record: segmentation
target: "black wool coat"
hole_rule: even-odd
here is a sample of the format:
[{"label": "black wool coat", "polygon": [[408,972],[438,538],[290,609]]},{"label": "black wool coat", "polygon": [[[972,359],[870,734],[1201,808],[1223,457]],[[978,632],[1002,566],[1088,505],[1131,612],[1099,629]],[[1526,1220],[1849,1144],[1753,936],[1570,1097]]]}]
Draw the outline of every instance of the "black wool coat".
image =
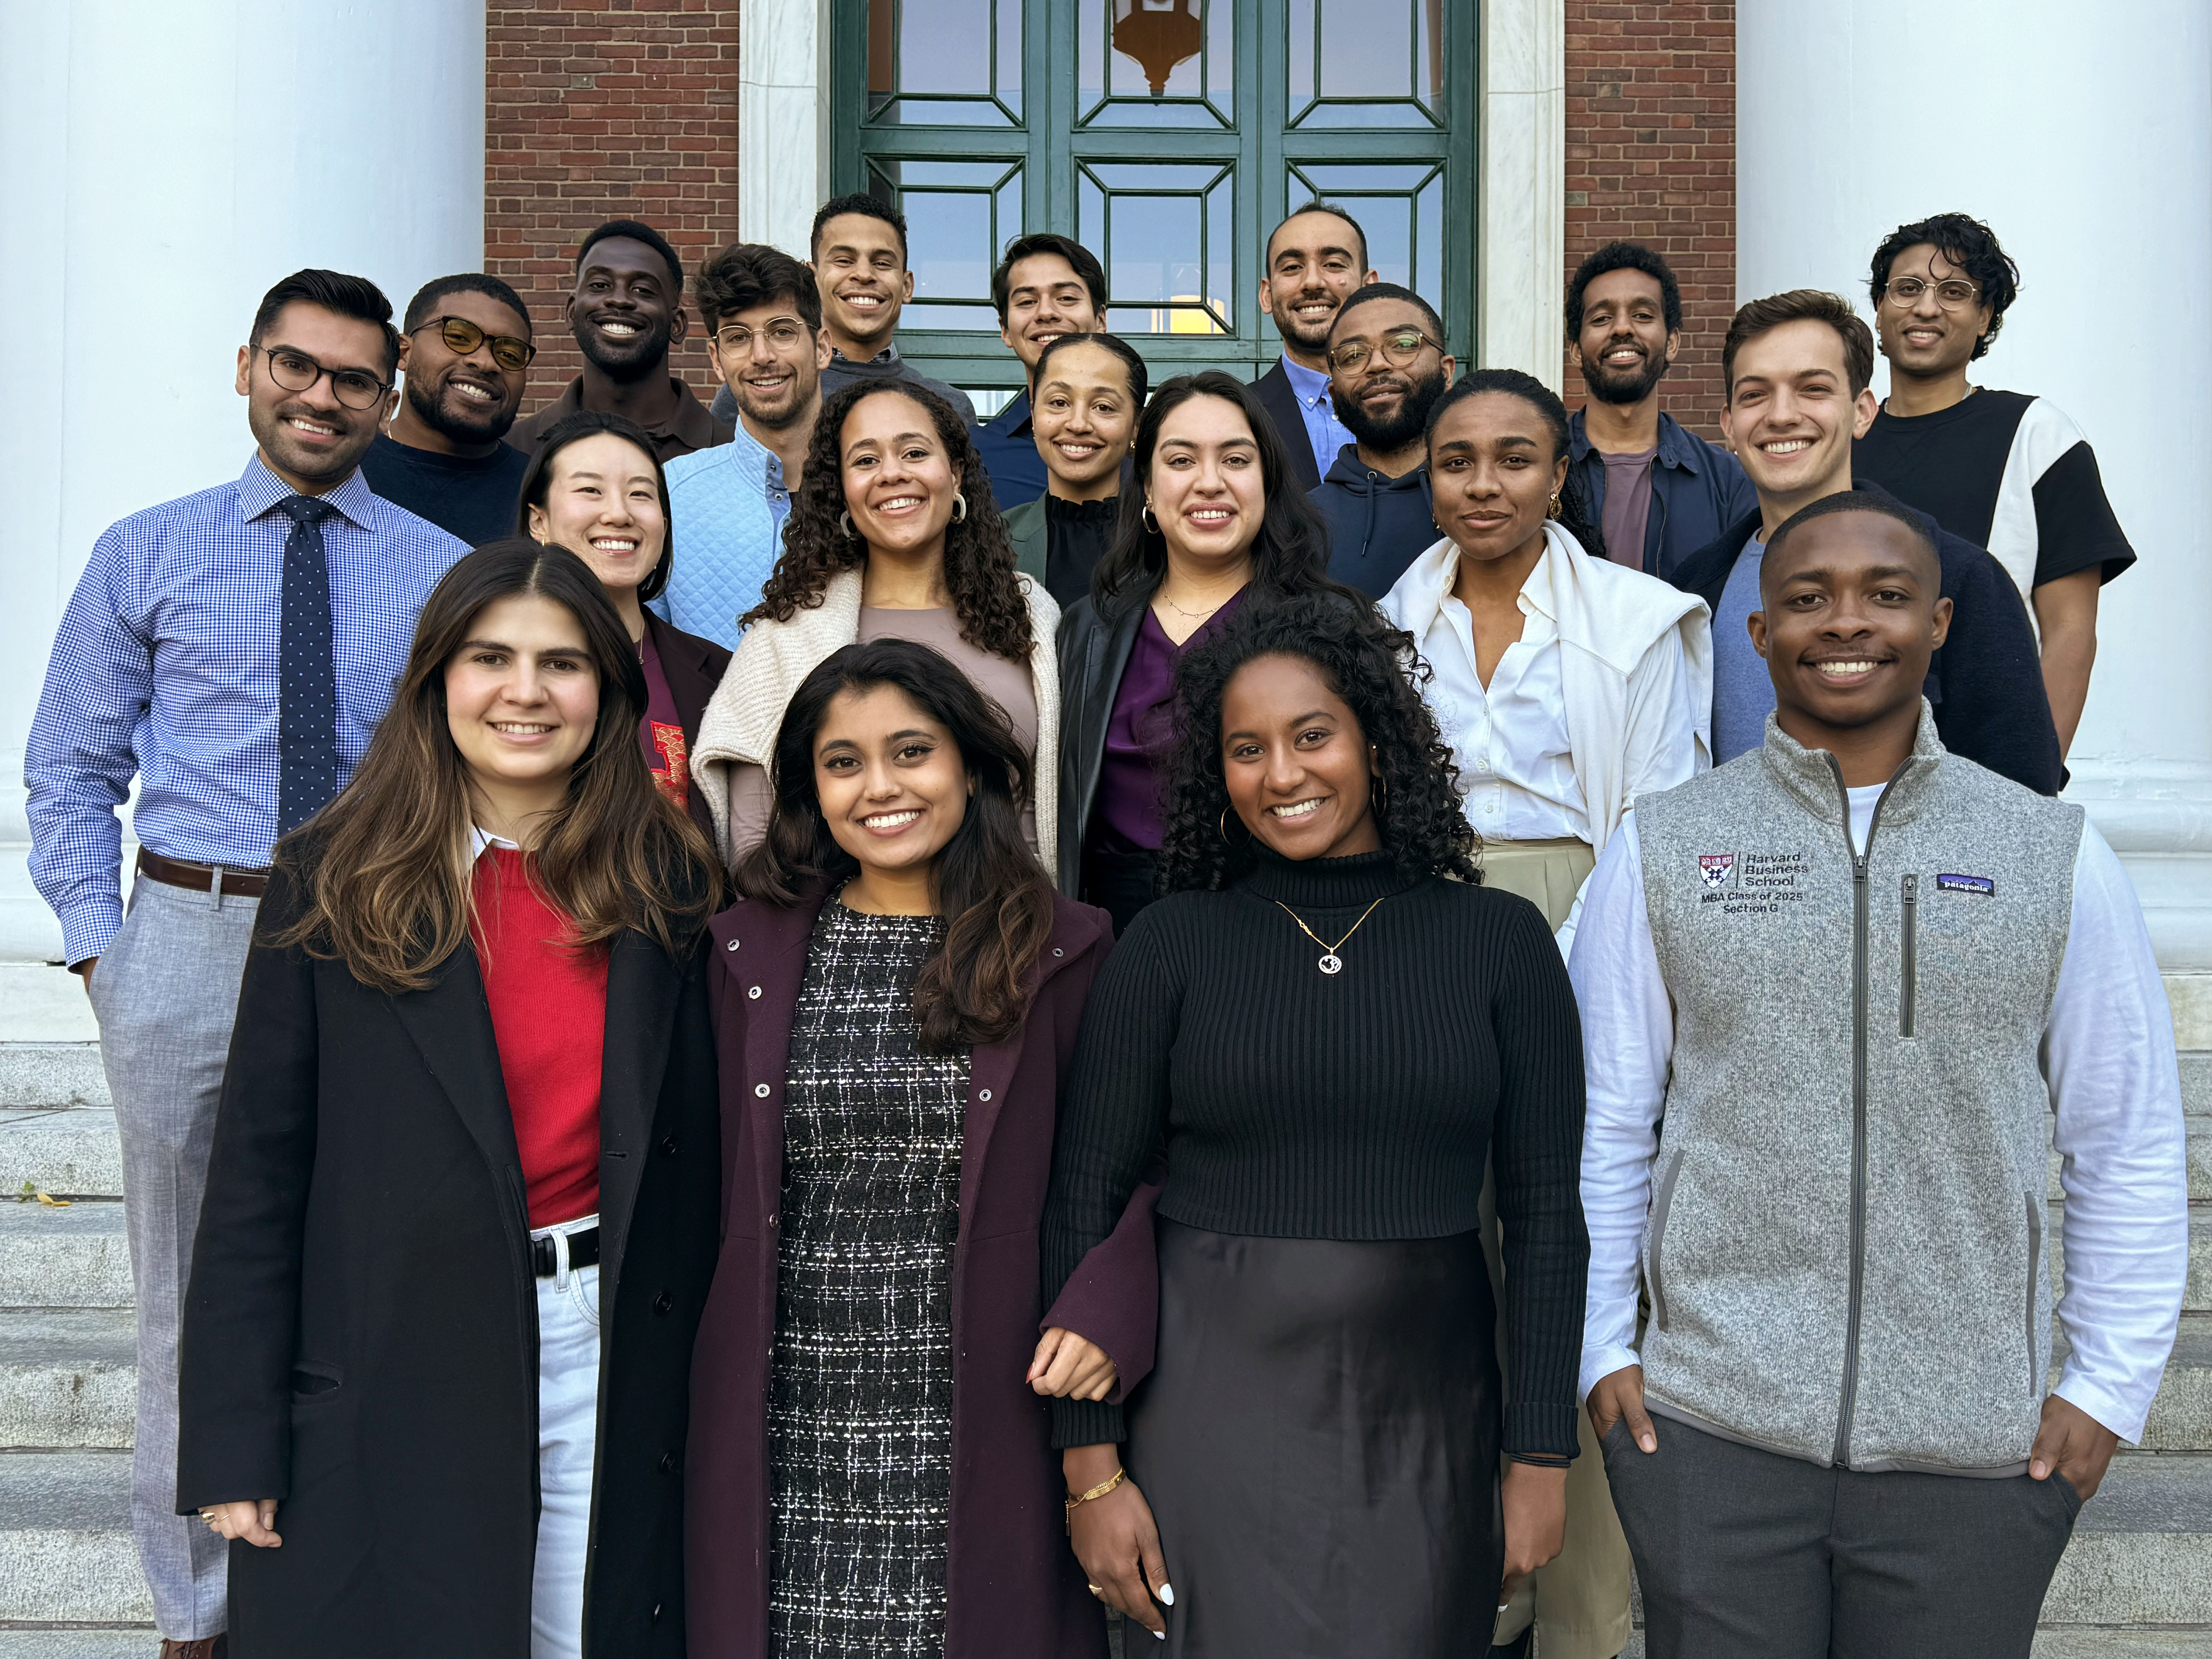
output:
[{"label": "black wool coat", "polygon": [[[526,1188],[488,1005],[473,948],[456,951],[428,989],[394,997],[361,984],[343,965],[266,942],[299,914],[299,890],[283,872],[272,877],[246,969],[182,1322],[178,1500],[183,1514],[215,1503],[276,1496],[280,1549],[233,1544],[228,1565],[233,1659],[527,1658],[538,1499],[537,1282],[528,1258]],[[720,1192],[719,1114],[702,939],[675,958],[635,931],[617,937],[610,955],[601,1111],[602,1370],[584,1652],[678,1659],[684,1653],[681,1493],[691,1345],[716,1258]]]}]

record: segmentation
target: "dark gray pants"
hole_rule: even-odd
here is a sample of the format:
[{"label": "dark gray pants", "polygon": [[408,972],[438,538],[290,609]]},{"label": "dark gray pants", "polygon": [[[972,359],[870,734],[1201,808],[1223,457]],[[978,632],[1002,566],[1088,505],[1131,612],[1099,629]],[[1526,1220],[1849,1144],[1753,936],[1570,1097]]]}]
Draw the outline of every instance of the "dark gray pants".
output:
[{"label": "dark gray pants", "polygon": [[1641,1584],[1649,1659],[2028,1659],[2042,1601],[2081,1505],[2063,1477],[1980,1479],[1906,1473],[1863,1474],[1829,1468],[1728,1441],[1667,1418],[1654,1419],[1659,1449],[1647,1455],[1617,1423],[1602,1441],[1608,1478]]}]

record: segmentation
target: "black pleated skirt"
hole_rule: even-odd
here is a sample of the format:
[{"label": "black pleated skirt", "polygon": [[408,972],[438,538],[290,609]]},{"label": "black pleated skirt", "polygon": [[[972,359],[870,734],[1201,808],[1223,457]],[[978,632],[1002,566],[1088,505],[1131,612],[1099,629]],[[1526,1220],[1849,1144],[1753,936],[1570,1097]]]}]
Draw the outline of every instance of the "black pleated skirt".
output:
[{"label": "black pleated skirt", "polygon": [[1498,1480],[1501,1429],[1493,1299],[1478,1234],[1414,1241],[1348,1242],[1228,1236],[1160,1221],[1160,1324],[1156,1368],[1133,1400],[1126,1462],[1157,1517],[1175,1600],[1164,1645],[1127,1627],[1129,1653],[1164,1651],[1176,1659],[1467,1659],[1488,1653],[1504,1554]]}]

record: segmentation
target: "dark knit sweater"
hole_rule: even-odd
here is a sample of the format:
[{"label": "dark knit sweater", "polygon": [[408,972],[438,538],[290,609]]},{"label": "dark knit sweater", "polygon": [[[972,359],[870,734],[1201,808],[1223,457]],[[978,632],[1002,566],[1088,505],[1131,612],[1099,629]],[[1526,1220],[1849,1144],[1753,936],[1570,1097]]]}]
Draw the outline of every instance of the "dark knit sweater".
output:
[{"label": "dark knit sweater", "polygon": [[[1047,1306],[1088,1250],[1110,1233],[1155,1150],[1164,1142],[1168,1172],[1158,1213],[1190,1226],[1246,1236],[1366,1240],[1438,1237],[1475,1230],[1486,1159],[1493,1152],[1506,1258],[1511,1365],[1503,1446],[1509,1452],[1572,1456],[1588,1248],[1578,1191],[1584,1085],[1578,1014],[1562,959],[1539,911],[1519,896],[1434,877],[1408,885],[1383,854],[1295,864],[1262,852],[1261,866],[1229,892],[1176,894],[1142,912],[1102,970],[1087,1006],[1060,1128],[1041,1245]],[[1055,1438],[1064,1445],[1121,1439],[1120,1407],[1055,1401]],[[1291,907],[1323,940],[1340,940],[1373,899],[1389,895],[1342,947],[1340,974],[1319,971],[1320,950],[1274,901]]]}]

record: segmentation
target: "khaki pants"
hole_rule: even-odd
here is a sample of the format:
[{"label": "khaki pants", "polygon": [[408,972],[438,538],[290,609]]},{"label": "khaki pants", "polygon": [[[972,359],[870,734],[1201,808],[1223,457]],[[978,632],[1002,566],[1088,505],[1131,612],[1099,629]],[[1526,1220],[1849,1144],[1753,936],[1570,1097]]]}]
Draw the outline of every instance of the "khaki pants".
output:
[{"label": "khaki pants", "polygon": [[[1498,1619],[1492,1639],[1499,1644],[1515,1639],[1533,1623],[1537,1626],[1540,1659],[1615,1659],[1631,1636],[1630,1556],[1607,1482],[1602,1454],[1584,1412],[1577,1413],[1581,1450],[1568,1472],[1565,1545],[1559,1555],[1523,1583]],[[1485,884],[1525,897],[1542,910],[1554,931],[1565,922],[1581,884],[1595,866],[1595,852],[1588,844],[1572,838],[1534,842],[1486,842],[1480,858]],[[1503,1308],[1502,1251],[1492,1181],[1486,1175],[1481,1202],[1481,1225],[1494,1282]],[[1498,1338],[1500,1368],[1510,1377],[1502,1319]]]}]

